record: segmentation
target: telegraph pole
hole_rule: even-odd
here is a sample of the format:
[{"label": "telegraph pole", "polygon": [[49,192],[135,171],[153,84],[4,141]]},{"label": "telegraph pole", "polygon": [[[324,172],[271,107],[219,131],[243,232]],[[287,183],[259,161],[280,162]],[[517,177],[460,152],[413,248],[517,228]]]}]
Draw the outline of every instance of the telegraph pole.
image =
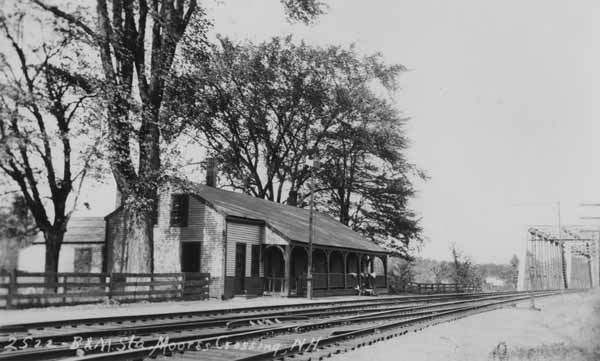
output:
[{"label": "telegraph pole", "polygon": [[[594,252],[590,253],[590,259],[593,260],[590,266],[592,269],[593,277],[596,282],[592,281],[594,285],[600,286],[600,226],[598,230],[593,230],[587,231],[591,233],[593,232],[597,233],[597,237],[594,237],[594,242],[593,246],[594,248]],[[600,207],[600,203],[590,203],[586,202],[579,205],[585,207]],[[600,219],[600,217],[579,217],[582,219],[592,219],[596,220]]]},{"label": "telegraph pole", "polygon": [[315,169],[319,167],[319,160],[317,156],[312,162],[311,167],[310,190],[310,199],[309,222],[309,236],[308,259],[307,282],[307,298],[312,300],[313,286],[312,282],[313,280],[312,270],[313,260],[313,245],[315,216],[314,215],[314,185]]}]

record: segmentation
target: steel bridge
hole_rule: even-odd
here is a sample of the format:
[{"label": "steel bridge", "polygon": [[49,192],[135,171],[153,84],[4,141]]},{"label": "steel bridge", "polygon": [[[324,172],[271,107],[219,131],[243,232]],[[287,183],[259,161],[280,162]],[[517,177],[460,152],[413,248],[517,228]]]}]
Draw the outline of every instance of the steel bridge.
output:
[{"label": "steel bridge", "polygon": [[519,269],[518,290],[537,290],[581,288],[599,287],[600,271],[600,231],[578,226],[562,227],[557,233],[558,229],[548,226],[529,227],[521,264]]}]

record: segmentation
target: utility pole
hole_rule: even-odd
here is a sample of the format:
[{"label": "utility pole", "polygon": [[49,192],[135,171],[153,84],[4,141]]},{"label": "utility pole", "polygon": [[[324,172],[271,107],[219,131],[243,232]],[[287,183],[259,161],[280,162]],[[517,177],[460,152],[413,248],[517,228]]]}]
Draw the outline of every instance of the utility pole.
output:
[{"label": "utility pole", "polygon": [[310,190],[310,198],[309,221],[309,236],[308,259],[307,282],[307,298],[312,300],[313,286],[312,282],[313,280],[312,268],[313,264],[313,242],[315,225],[314,206],[314,185],[315,171],[319,166],[319,160],[317,156],[312,161],[311,167]]},{"label": "utility pole", "polygon": [[[587,231],[591,233],[596,232],[598,237],[594,237],[594,242],[593,246],[594,248],[594,252],[590,253],[590,260],[593,260],[590,264],[591,269],[594,277],[593,278],[596,282],[592,281],[594,286],[600,286],[600,226],[598,230],[592,231]],[[600,207],[600,203],[589,202],[585,202],[580,204],[580,206],[585,207]],[[582,219],[598,220],[600,217],[579,217]]]}]

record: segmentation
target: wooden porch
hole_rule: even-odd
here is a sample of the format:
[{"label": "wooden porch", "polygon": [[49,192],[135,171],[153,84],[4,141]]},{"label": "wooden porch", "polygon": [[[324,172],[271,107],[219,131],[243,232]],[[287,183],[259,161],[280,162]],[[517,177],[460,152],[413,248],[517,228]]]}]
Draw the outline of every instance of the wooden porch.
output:
[{"label": "wooden porch", "polygon": [[[313,290],[314,296],[352,295],[357,293],[357,285],[361,284],[367,284],[379,294],[387,293],[388,284],[387,277],[387,254],[376,254],[344,249],[315,246],[313,250]],[[267,245],[263,251],[263,258],[265,273],[263,279],[263,294],[269,295],[294,296],[302,297],[306,295],[306,283],[308,260],[308,246],[303,244],[293,244],[291,245]],[[367,280],[366,273],[376,275]]]}]

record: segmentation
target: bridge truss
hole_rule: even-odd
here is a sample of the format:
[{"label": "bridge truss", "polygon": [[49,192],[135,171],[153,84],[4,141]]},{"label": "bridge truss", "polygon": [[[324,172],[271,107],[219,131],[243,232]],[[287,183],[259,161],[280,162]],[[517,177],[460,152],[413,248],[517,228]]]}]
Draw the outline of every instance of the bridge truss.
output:
[{"label": "bridge truss", "polygon": [[600,231],[580,226],[561,227],[562,232],[557,232],[557,227],[545,226],[529,227],[525,248],[525,252],[519,271],[518,286],[520,290],[537,290],[598,287],[600,278]]}]

